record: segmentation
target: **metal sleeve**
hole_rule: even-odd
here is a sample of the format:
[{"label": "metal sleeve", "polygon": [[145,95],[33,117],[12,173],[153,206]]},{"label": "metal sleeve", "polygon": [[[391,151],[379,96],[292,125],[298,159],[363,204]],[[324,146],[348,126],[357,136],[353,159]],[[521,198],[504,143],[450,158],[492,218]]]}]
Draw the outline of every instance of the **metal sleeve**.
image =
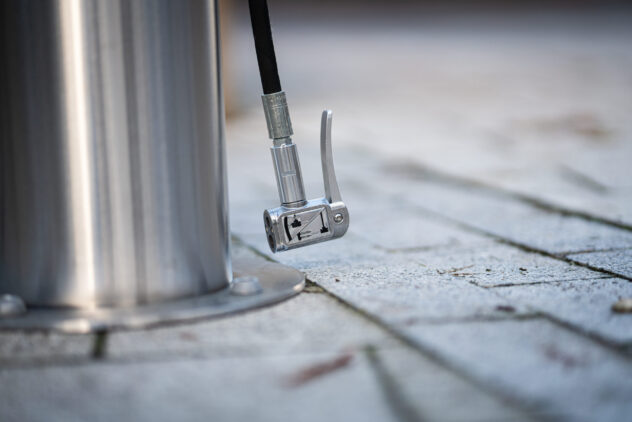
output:
[{"label": "metal sleeve", "polygon": [[268,129],[269,137],[273,139],[287,138],[293,135],[293,132],[285,93],[282,91],[272,94],[262,95],[262,101]]},{"label": "metal sleeve", "polygon": [[279,194],[282,205],[287,206],[302,206],[305,202],[305,194],[296,144],[273,146],[271,150]]}]

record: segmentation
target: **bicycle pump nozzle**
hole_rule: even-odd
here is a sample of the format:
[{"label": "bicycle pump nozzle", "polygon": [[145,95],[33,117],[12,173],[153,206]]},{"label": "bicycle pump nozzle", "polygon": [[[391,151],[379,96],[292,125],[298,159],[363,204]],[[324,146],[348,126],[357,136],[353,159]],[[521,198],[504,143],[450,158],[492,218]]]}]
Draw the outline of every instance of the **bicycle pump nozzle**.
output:
[{"label": "bicycle pump nozzle", "polygon": [[274,139],[271,152],[281,205],[264,211],[264,223],[269,246],[273,252],[283,251],[338,238],[344,235],[349,225],[349,213],[341,197],[334,170],[331,140],[332,110],[323,110],[321,122],[321,159],[325,196],[317,199],[306,200],[297,149],[291,138],[292,130],[284,91],[263,96],[264,107],[270,138]]},{"label": "bicycle pump nozzle", "polygon": [[297,149],[291,138],[293,132],[285,93],[281,89],[273,43],[267,4],[267,0],[248,0],[258,63],[264,95],[262,97],[269,137],[274,141],[271,151],[281,205],[264,211],[264,223],[269,246],[273,252],[283,251],[333,239],[343,236],[349,226],[349,213],[341,198],[334,170],[331,143],[332,111],[326,110],[322,113],[321,128],[321,158],[325,192],[325,197],[311,200],[306,199]]}]

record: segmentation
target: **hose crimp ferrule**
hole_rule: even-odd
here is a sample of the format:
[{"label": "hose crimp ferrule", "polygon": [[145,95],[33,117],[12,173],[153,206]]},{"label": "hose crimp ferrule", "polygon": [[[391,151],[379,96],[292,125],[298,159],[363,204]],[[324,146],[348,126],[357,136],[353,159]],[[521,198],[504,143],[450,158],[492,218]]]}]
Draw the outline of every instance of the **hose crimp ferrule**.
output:
[{"label": "hose crimp ferrule", "polygon": [[263,108],[267,124],[269,137],[273,140],[292,137],[293,133],[285,92],[283,90],[275,93],[262,95]]}]

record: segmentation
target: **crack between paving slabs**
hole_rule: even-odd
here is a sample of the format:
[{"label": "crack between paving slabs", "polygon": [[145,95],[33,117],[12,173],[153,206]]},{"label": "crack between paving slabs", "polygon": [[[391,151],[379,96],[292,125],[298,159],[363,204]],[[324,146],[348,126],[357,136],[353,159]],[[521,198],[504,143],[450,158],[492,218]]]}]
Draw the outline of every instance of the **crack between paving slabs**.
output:
[{"label": "crack between paving slabs", "polygon": [[552,284],[568,282],[579,281],[597,280],[606,279],[612,279],[617,278],[609,275],[608,275],[603,275],[605,276],[593,277],[574,278],[568,279],[564,279],[544,281],[540,281],[517,283],[506,283],[492,284],[486,285],[480,284],[475,280],[468,280],[469,283],[478,287],[489,289],[501,288],[510,287],[517,287],[538,285],[545,284]]},{"label": "crack between paving slabs", "polygon": [[[631,348],[632,342],[620,343],[615,343],[599,334],[556,317],[541,309],[534,305],[526,303],[526,306],[534,310],[533,314],[516,315],[516,319],[521,317],[543,318],[556,325],[574,333],[583,336],[608,349],[616,353],[621,357],[627,360],[632,360],[632,350]],[[542,282],[542,284],[551,284],[557,282]],[[495,293],[499,297],[505,299],[501,294]],[[572,280],[558,281],[561,283]],[[483,288],[488,288],[490,287],[476,286]],[[495,292],[495,289],[490,289],[490,291]],[[519,284],[515,286],[521,286],[525,284]],[[595,278],[599,280],[604,278]],[[471,282],[469,283],[476,285]]]},{"label": "crack between paving slabs", "polygon": [[406,398],[406,396],[401,389],[399,384],[393,375],[389,373],[378,353],[377,349],[373,345],[368,345],[363,350],[368,360],[370,366],[374,373],[391,412],[398,420],[406,422],[422,421],[426,420],[411,404]]}]

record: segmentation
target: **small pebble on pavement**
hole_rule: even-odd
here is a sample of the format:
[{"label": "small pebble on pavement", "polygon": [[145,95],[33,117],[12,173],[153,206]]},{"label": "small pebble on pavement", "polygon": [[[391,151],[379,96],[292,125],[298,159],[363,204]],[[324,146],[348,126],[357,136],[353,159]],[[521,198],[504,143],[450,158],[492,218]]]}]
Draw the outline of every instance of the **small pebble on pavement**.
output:
[{"label": "small pebble on pavement", "polygon": [[622,313],[632,313],[632,298],[620,298],[619,300],[612,305],[612,310],[613,312]]}]

